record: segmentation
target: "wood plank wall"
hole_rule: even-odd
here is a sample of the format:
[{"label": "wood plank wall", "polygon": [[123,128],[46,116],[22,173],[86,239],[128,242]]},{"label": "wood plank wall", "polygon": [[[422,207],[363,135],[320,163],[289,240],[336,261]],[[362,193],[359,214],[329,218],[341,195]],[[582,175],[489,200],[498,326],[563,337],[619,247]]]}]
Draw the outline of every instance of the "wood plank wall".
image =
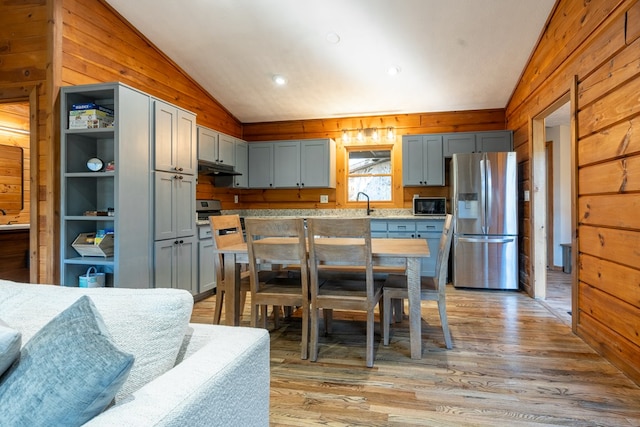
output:
[{"label": "wood plank wall", "polygon": [[[608,0],[585,2],[581,0],[559,0],[536,49],[507,107],[507,127],[513,129],[524,178],[522,188],[531,190],[530,139],[530,118],[539,114],[569,90],[574,76],[578,79],[577,100],[577,232],[578,239],[577,256],[577,318],[576,333],[635,381],[640,384],[640,256],[637,249],[640,245],[640,224],[637,213],[640,202],[640,183],[637,177],[640,172],[640,97],[640,4],[633,0]],[[526,205],[523,229],[528,240],[531,228]],[[529,254],[527,242],[523,259]]]},{"label": "wood plank wall", "polygon": [[30,247],[32,270],[31,281],[51,282],[55,276],[57,250],[54,238],[57,221],[56,215],[57,205],[53,196],[56,182],[53,178],[52,166],[56,161],[51,138],[54,120],[52,93],[49,89],[50,63],[52,44],[51,29],[54,24],[52,3],[46,0],[28,0],[20,1],[2,0],[0,4],[0,96],[0,102],[29,101],[32,111],[30,131],[35,133],[35,143],[31,147],[29,158],[30,177],[32,184],[32,191],[24,196],[37,201],[34,205],[29,200],[25,200],[31,216],[25,220],[20,215],[20,222],[30,222],[32,226]]}]

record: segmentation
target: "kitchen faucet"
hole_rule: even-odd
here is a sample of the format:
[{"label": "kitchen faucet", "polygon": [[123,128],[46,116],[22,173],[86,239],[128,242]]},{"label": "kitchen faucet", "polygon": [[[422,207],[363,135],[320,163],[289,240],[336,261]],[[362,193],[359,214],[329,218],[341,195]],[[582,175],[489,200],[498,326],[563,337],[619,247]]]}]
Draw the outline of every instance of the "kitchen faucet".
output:
[{"label": "kitchen faucet", "polygon": [[359,199],[359,196],[362,195],[367,198],[367,216],[369,216],[372,211],[373,213],[373,209],[370,209],[370,202],[369,197],[366,193],[362,192],[358,192],[357,194],[356,201],[360,200]]},{"label": "kitchen faucet", "polygon": [[4,209],[0,209],[0,212],[3,214],[1,215],[6,215],[6,211]]}]

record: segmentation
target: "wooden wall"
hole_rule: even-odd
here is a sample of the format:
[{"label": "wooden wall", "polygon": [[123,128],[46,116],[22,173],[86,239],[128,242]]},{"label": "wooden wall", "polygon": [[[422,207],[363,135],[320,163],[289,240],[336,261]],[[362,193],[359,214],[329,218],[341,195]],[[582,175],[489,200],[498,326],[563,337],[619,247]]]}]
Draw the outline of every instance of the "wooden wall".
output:
[{"label": "wooden wall", "polygon": [[[312,138],[334,138],[337,146],[337,189],[267,190],[240,190],[199,186],[199,196],[203,198],[214,197],[223,201],[223,208],[235,209],[250,208],[289,209],[337,209],[362,207],[365,202],[349,203],[345,200],[346,164],[346,150],[342,138],[342,129],[373,128],[383,129],[393,126],[397,139],[389,146],[392,150],[394,193],[398,197],[394,203],[373,203],[374,208],[410,208],[413,195],[418,193],[422,196],[449,196],[449,173],[446,167],[446,187],[402,187],[401,152],[401,136],[407,134],[437,133],[471,131],[498,130],[505,130],[505,111],[501,109],[468,111],[361,117],[340,118],[243,124],[243,137],[246,141],[281,140]],[[328,194],[329,204],[319,204],[320,194]],[[233,197],[238,194],[241,204],[233,204]],[[358,143],[351,142],[352,147]],[[379,144],[384,147],[385,141]]]},{"label": "wooden wall", "polygon": [[50,59],[52,55],[54,18],[52,2],[45,0],[25,0],[21,1],[1,0],[0,5],[0,101],[28,101],[30,106],[30,130],[32,134],[29,162],[31,186],[28,203],[31,217],[26,221],[32,224],[30,239],[30,254],[32,269],[30,280],[34,282],[52,282],[56,274],[57,247],[55,237],[58,220],[56,216],[57,206],[55,195],[55,166],[57,161],[53,147],[52,136],[56,131],[54,127],[55,117],[53,92],[49,82],[53,74]]},{"label": "wooden wall", "polygon": [[[640,223],[637,212],[640,205],[640,124],[640,4],[633,0],[608,0],[585,2],[581,0],[559,0],[547,27],[507,107],[507,127],[515,130],[517,149],[525,177],[521,188],[531,189],[531,118],[539,114],[569,90],[575,75],[578,83],[576,100],[577,226],[577,254],[578,264],[575,291],[578,311],[574,313],[577,334],[635,381],[640,383],[640,256]],[[528,239],[531,231],[527,208],[524,229]]]}]

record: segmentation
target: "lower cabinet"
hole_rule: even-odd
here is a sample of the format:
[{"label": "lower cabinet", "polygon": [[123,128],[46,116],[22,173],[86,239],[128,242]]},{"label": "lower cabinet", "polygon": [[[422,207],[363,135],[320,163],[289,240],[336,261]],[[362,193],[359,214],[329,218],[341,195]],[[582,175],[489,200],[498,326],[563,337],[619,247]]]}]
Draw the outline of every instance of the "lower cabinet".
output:
[{"label": "lower cabinet", "polygon": [[372,238],[381,238],[385,237],[390,238],[421,238],[426,240],[429,247],[430,257],[422,259],[421,266],[421,276],[435,276],[435,267],[441,234],[444,226],[444,219],[394,219],[382,220],[376,219],[371,221]]},{"label": "lower cabinet", "polygon": [[197,282],[198,239],[194,236],[156,241],[155,244],[154,258],[155,264],[155,288],[173,288],[184,289],[195,295],[198,291]]},{"label": "lower cabinet", "polygon": [[199,294],[213,289],[216,287],[215,266],[213,259],[216,255],[214,252],[214,244],[213,239],[203,239],[198,242],[198,288],[197,293]]}]

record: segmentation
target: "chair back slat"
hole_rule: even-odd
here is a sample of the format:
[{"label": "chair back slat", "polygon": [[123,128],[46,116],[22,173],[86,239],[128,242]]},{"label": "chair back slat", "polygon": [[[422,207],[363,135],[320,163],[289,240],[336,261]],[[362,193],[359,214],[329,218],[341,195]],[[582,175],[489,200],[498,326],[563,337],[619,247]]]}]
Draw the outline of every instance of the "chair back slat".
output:
[{"label": "chair back slat", "polygon": [[438,291],[444,293],[447,280],[449,255],[452,241],[453,229],[453,216],[449,213],[445,219],[442,234],[440,238],[439,247],[436,260],[435,280]]}]

